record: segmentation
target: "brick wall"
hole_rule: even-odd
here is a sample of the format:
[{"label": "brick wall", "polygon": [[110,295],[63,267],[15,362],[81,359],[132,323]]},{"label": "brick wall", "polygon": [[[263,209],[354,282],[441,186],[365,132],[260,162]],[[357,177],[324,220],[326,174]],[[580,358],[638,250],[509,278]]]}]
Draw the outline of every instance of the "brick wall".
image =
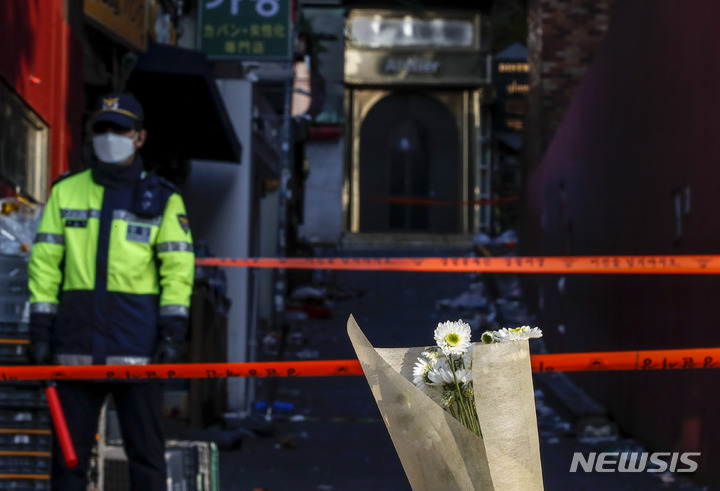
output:
[{"label": "brick wall", "polygon": [[575,90],[602,41],[610,23],[611,17],[618,0],[528,0],[528,54],[530,66],[530,89],[528,104],[526,144],[527,166],[530,171],[537,165],[561,122]]}]

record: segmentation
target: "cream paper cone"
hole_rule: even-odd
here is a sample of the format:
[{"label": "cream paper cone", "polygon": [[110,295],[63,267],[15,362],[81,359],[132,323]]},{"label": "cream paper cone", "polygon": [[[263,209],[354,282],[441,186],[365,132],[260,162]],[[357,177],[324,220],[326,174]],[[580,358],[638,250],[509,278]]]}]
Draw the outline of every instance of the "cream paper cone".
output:
[{"label": "cream paper cone", "polygon": [[543,490],[542,473],[535,402],[528,340],[488,344],[476,344],[473,350],[473,385],[476,408],[495,490],[502,491],[526,490],[530,491]]},{"label": "cream paper cone", "polygon": [[[474,351],[473,372],[476,403],[484,399],[477,411],[486,413],[479,418],[484,438],[479,438],[428,397],[411,382],[413,366],[425,347],[386,349],[376,349],[368,341],[351,315],[348,321],[348,334],[412,488],[416,491],[445,489],[452,490],[534,491],[543,489],[534,401],[527,341],[494,345],[477,345]],[[524,376],[507,373],[517,371],[528,371]],[[492,346],[487,360],[478,362]],[[486,425],[497,425],[496,428],[486,430]],[[495,391],[491,395],[484,391]],[[520,346],[503,347],[512,344]]]}]

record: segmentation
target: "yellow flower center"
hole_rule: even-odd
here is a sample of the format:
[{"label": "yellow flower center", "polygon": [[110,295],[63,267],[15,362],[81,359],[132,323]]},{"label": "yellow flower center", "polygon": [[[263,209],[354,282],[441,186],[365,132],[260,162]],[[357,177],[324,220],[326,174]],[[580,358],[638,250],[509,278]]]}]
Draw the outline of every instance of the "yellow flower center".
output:
[{"label": "yellow flower center", "polygon": [[456,333],[450,333],[445,336],[445,342],[450,346],[455,346],[459,344],[460,340],[460,336]]}]

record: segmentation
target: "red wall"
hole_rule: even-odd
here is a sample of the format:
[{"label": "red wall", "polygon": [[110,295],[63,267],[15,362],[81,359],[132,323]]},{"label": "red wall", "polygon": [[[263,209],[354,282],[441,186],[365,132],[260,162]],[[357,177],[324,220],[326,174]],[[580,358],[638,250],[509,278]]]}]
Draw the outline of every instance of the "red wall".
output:
[{"label": "red wall", "polygon": [[[528,254],[569,255],[658,254],[720,254],[720,89],[720,34],[717,29],[720,5],[716,0],[675,1],[671,0],[625,0],[620,2],[605,40],[583,80],[543,160],[529,180],[526,244]],[[720,278],[712,276],[568,275],[562,292],[558,276],[534,277],[533,301],[551,351],[593,351],[704,347],[720,347]],[[720,484],[720,417],[720,370],[682,372],[587,373],[574,378],[610,409],[622,428],[645,440],[656,451],[702,451],[698,476]],[[675,214],[674,195],[690,189],[690,208],[682,217],[682,237],[674,240]]]},{"label": "red wall", "polygon": [[72,32],[64,16],[64,0],[2,0],[0,7],[0,77],[16,91],[50,126],[50,179],[71,168],[71,162],[79,162],[82,106],[82,48],[77,36]]}]

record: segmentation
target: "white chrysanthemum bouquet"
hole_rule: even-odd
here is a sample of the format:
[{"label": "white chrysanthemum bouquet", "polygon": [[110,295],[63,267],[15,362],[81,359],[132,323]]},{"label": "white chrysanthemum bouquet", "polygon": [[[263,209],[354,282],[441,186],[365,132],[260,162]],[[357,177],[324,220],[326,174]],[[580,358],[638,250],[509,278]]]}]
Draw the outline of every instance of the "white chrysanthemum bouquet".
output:
[{"label": "white chrysanthemum bouquet", "polygon": [[460,320],[455,322],[449,321],[439,324],[434,335],[437,346],[428,347],[417,360],[413,372],[413,383],[429,397],[440,404],[444,408],[455,418],[477,435],[481,435],[475,406],[472,379],[472,345],[470,341],[471,334],[470,325]]},{"label": "white chrysanthemum bouquet", "polygon": [[526,326],[485,332],[480,343],[471,343],[469,325],[462,321],[440,323],[435,331],[436,347],[376,348],[366,338],[352,316],[348,320],[348,333],[369,385],[410,483],[414,491],[434,491],[438,489],[452,489],[462,491],[543,491],[542,470],[528,339],[541,336],[540,330]]},{"label": "white chrysanthemum bouquet", "polygon": [[[439,323],[434,333],[436,346],[426,348],[418,358],[413,370],[413,383],[428,396],[440,405],[465,426],[478,436],[482,436],[476,410],[472,376],[473,345],[471,341],[471,330],[469,325],[462,320]],[[497,331],[486,331],[482,336],[482,343],[488,344],[536,338],[543,335],[540,329],[524,326],[512,329],[504,328]]]}]

